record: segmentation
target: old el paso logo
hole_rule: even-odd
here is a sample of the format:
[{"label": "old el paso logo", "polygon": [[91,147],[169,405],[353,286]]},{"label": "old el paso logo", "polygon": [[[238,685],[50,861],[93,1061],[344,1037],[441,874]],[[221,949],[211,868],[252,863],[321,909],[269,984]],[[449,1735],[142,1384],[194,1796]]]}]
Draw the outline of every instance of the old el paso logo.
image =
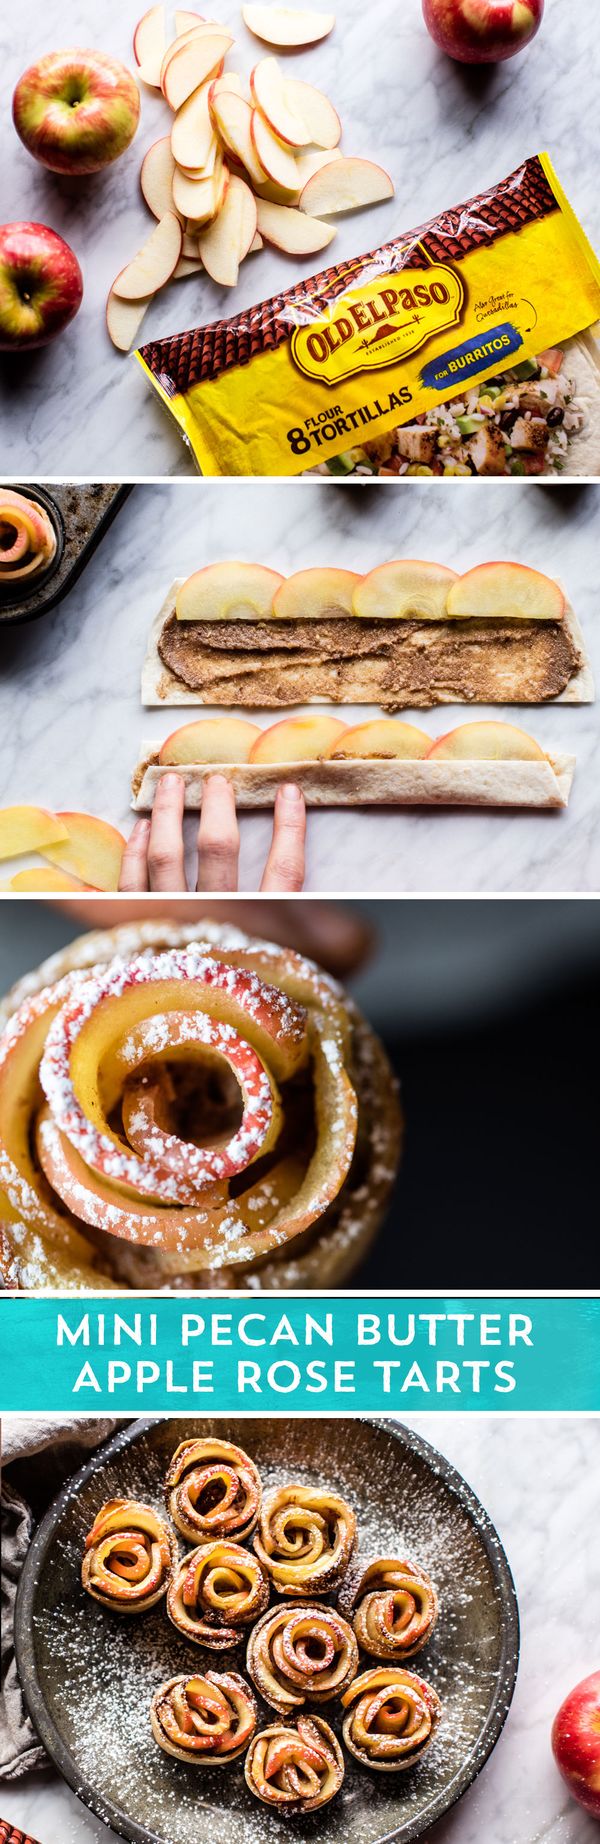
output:
[{"label": "old el paso logo", "polygon": [[309,325],[296,328],[291,340],[291,352],[295,363],[306,376],[333,385],[357,373],[389,367],[417,351],[430,339],[459,322],[465,292],[460,278],[451,268],[436,264],[424,269],[404,269],[399,276],[386,276],[351,292],[332,305],[328,314]]}]

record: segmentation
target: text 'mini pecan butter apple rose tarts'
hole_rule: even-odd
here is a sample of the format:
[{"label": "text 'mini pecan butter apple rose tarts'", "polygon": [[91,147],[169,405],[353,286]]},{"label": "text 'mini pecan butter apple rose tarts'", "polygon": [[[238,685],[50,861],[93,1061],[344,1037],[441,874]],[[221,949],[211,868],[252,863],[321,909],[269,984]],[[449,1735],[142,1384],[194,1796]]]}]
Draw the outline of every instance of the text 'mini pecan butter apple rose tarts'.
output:
[{"label": "text 'mini pecan butter apple rose tarts'", "polygon": [[335,982],[293,951],[250,939],[236,929],[200,922],[190,926],[150,922],[82,937],[19,984],[0,1008],[0,1215],[4,1283],[21,1287],[240,1287],[295,1288],[343,1284],[363,1256],[381,1220],[397,1165],[400,1123],[395,1084],[385,1053],[367,1023]]}]

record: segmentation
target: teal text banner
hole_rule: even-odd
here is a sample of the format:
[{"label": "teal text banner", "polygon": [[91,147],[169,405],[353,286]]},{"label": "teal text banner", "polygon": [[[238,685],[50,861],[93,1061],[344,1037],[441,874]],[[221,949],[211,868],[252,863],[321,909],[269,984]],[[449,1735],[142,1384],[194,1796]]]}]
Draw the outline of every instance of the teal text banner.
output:
[{"label": "teal text banner", "polygon": [[600,1297],[301,1296],[179,1295],[175,1297],[5,1297],[0,1300],[0,1412],[186,1412],[205,1403],[212,1413],[395,1413],[403,1409],[600,1413]]}]

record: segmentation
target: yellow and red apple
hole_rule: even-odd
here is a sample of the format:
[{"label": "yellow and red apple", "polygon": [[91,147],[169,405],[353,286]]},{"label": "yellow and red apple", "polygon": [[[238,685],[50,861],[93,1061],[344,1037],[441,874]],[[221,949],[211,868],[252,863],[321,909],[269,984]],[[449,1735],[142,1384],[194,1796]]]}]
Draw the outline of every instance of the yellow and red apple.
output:
[{"label": "yellow and red apple", "polygon": [[51,228],[35,222],[16,222],[0,226],[0,351],[28,351],[46,345],[65,328],[78,312],[83,295],[83,281],[78,261],[70,246]]},{"label": "yellow and red apple", "polygon": [[136,132],[140,110],[140,99],[136,82],[128,70],[116,60],[96,50],[77,48],[49,54],[27,69],[18,82],[13,99],[13,119],[16,130],[27,149],[35,158],[52,171],[73,176],[89,175],[99,171],[118,158],[130,144]]},{"label": "yellow and red apple", "polygon": [[503,61],[513,56],[530,43],[541,26],[544,10],[544,0],[423,0],[423,15],[428,31],[440,49],[457,61],[473,64]]}]

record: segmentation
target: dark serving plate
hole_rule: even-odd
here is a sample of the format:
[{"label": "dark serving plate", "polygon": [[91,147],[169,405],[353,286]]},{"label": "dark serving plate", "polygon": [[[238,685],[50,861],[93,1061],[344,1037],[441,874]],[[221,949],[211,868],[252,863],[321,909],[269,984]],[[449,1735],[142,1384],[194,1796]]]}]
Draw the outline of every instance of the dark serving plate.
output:
[{"label": "dark serving plate", "polygon": [[51,610],[73,587],[132,488],[128,485],[92,484],[81,485],[66,483],[44,487],[34,484],[15,482],[14,487],[42,505],[51,518],[57,540],[57,549],[48,567],[32,582],[27,578],[20,587],[15,583],[0,585],[0,627],[36,620]]},{"label": "dark serving plate", "polygon": [[[297,1844],[408,1844],[421,1837],[467,1791],[497,1743],[511,1704],[518,1666],[519,1616],[512,1576],[500,1540],[484,1509],[459,1473],[419,1436],[401,1426],[382,1421],[278,1418],[228,1420],[204,1418],[136,1422],[107,1442],[58,1495],[33,1538],[21,1578],[14,1623],[18,1668],[30,1716],[53,1762],[86,1805],[132,1844],[211,1844],[224,1837],[233,1844],[289,1844],[292,1830]],[[83,1538],[101,1504],[115,1496],[135,1496],[164,1509],[161,1486],[170,1456],[180,1440],[209,1431],[244,1444],[269,1485],[298,1477],[308,1483],[328,1483],[353,1503],[357,1513],[361,1555],[406,1554],[431,1572],[440,1590],[441,1614],[433,1637],[416,1662],[417,1671],[436,1686],[445,1710],[438,1737],[420,1767],[402,1774],[368,1773],[347,1756],[344,1786],[333,1803],[294,1827],[251,1798],[240,1763],[200,1771],[174,1761],[155,1746],[147,1716],[152,1693],[168,1676],[205,1669],[211,1659],[179,1637],[161,1605],[136,1619],[113,1617],[85,1595],[79,1583]],[[338,1705],[327,1705],[326,1718],[339,1730]]]}]

